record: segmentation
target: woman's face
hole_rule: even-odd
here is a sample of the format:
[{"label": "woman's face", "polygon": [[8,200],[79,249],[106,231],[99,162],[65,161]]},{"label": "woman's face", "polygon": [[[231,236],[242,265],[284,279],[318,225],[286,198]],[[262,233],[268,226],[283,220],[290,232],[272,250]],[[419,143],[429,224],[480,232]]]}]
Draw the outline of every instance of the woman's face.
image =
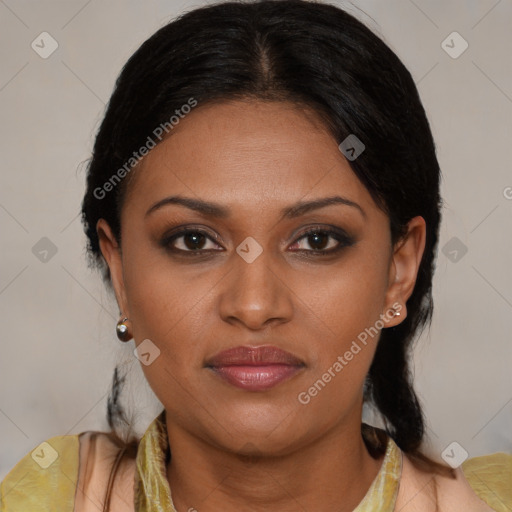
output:
[{"label": "woman's face", "polygon": [[[381,328],[399,324],[406,315],[405,302],[411,294],[424,247],[424,221],[420,216],[410,221],[408,238],[398,247],[391,247],[389,221],[353,172],[335,141],[312,112],[283,103],[236,102],[198,106],[174,127],[170,136],[151,151],[134,171],[122,209],[121,252],[104,220],[98,223],[102,251],[110,267],[120,309],[128,317],[147,380],[166,410],[169,424],[223,449],[241,452],[251,443],[262,453],[283,454],[320,438],[332,430],[360,424],[363,384],[374,354]],[[292,354],[296,365],[261,362],[253,366],[232,359],[209,366],[215,354],[239,346],[251,347],[272,346]],[[166,199],[177,196],[190,200],[189,206],[212,204],[215,208],[197,209]],[[318,207],[313,202],[336,197],[343,198]],[[398,303],[400,316],[392,317],[391,308]],[[185,227],[193,232],[187,235],[179,234]]]}]

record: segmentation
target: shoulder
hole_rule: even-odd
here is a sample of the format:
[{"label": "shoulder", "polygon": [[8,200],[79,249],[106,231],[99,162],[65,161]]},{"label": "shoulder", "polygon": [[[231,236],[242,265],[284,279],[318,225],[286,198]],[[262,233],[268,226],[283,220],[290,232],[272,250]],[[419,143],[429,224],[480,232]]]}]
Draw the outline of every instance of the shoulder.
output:
[{"label": "shoulder", "polygon": [[511,508],[496,508],[487,500],[487,496],[478,494],[472,487],[466,477],[461,467],[454,470],[455,478],[425,472],[416,468],[404,452],[402,475],[395,509],[404,512],[430,512],[438,509],[444,512],[459,512],[463,510],[467,512],[492,512],[504,510],[508,512]]},{"label": "shoulder", "polygon": [[41,443],[21,459],[0,484],[0,512],[13,512],[23,510],[37,510],[43,512],[54,510],[72,510],[79,466],[79,435],[65,435],[52,437]]},{"label": "shoulder", "polygon": [[[106,432],[88,431],[79,434],[52,437],[40,444],[22,458],[0,484],[0,512],[36,511],[41,512],[67,511],[82,512],[97,512],[103,508],[112,467],[121,451]],[[122,458],[111,492],[111,509],[120,512],[133,512],[133,484],[135,472],[135,461]]]},{"label": "shoulder", "polygon": [[80,463],[78,483],[76,493],[75,512],[96,512],[103,509],[111,475],[114,465],[119,464],[115,479],[112,484],[111,499],[110,503],[111,509],[120,512],[133,512],[134,494],[133,485],[135,473],[135,460],[122,457],[121,449],[106,433],[89,431],[80,435]]},{"label": "shoulder", "polygon": [[512,454],[501,453],[497,453],[476,457],[466,460],[462,465],[462,470],[466,479],[476,494],[493,508],[496,512],[509,512],[512,508]]}]

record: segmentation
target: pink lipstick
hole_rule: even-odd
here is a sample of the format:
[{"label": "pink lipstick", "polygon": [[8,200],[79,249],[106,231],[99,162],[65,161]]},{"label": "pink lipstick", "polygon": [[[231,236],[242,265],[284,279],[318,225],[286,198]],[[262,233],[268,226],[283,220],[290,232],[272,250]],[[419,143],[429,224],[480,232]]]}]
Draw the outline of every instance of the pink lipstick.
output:
[{"label": "pink lipstick", "polygon": [[258,347],[240,346],[220,352],[206,362],[205,366],[211,369],[219,376],[234,386],[250,391],[265,391],[290,378],[297,373],[305,366],[303,362],[291,354],[274,346],[262,346]]}]

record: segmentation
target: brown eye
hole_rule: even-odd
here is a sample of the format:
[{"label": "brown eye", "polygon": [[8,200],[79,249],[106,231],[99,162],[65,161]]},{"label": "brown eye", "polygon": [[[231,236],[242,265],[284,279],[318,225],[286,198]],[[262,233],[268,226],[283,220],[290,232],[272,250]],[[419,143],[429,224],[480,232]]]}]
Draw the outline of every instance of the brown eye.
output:
[{"label": "brown eye", "polygon": [[[315,228],[306,232],[297,240],[291,250],[315,254],[332,254],[342,249],[355,243],[354,239],[343,232],[330,229],[320,228]],[[312,249],[297,247],[301,240],[305,240],[306,244]]]},{"label": "brown eye", "polygon": [[332,237],[324,232],[316,232],[310,234],[306,237],[308,242],[313,249],[314,250],[325,250],[328,245],[329,239]]},{"label": "brown eye", "polygon": [[[164,238],[161,243],[164,247],[173,252],[190,253],[188,254],[194,253],[201,254],[205,251],[217,250],[218,245],[214,242],[212,237],[207,233],[201,230],[195,229],[186,229],[173,234]],[[208,248],[208,242],[212,242],[213,246]]]},{"label": "brown eye", "polygon": [[[199,249],[203,249],[206,241],[207,240],[205,235],[201,233],[197,232],[189,232],[178,238],[183,238],[183,244],[187,249],[192,250]],[[176,239],[173,240],[176,241]]]}]

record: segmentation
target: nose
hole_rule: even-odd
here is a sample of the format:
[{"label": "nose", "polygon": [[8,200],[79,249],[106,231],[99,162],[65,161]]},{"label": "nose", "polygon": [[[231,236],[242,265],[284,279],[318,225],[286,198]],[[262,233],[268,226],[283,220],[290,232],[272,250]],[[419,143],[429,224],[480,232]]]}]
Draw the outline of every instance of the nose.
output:
[{"label": "nose", "polygon": [[289,322],[294,314],[292,283],[286,282],[287,276],[279,264],[269,251],[264,250],[253,262],[248,262],[235,252],[229,262],[232,266],[225,278],[221,281],[219,291],[219,312],[222,319],[231,324],[241,324],[251,330],[263,330],[271,324],[279,324]]}]

